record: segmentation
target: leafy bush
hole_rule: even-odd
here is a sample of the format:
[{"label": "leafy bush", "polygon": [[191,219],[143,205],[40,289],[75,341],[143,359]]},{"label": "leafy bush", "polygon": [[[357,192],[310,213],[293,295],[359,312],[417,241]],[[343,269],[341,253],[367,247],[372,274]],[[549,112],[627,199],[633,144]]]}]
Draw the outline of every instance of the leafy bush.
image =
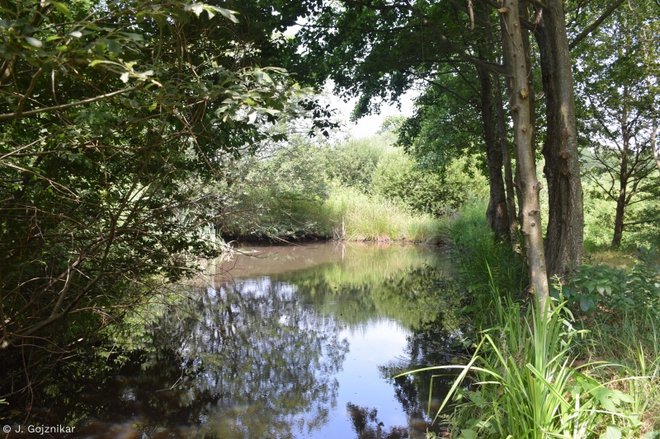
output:
[{"label": "leafy bush", "polygon": [[325,163],[325,172],[329,179],[342,186],[355,188],[366,193],[371,191],[373,175],[382,158],[393,152],[392,139],[387,135],[380,135],[366,139],[352,140],[324,149]]},{"label": "leafy bush", "polygon": [[467,202],[487,196],[488,190],[486,181],[482,174],[478,171],[472,158],[466,157],[455,160],[448,165],[442,175],[429,169],[420,168],[412,158],[400,150],[396,150],[382,158],[375,171],[373,182],[373,191],[394,200],[417,211],[439,216],[455,211]]},{"label": "leafy bush", "polygon": [[[244,171],[234,171],[238,176],[234,185],[227,188],[224,205],[218,207],[218,222],[224,238],[283,239],[299,239],[320,237],[356,240],[377,240],[404,239],[418,241],[437,239],[443,227],[428,213],[441,214],[459,202],[449,200],[451,186],[436,175],[423,171],[400,150],[393,149],[390,138],[385,134],[371,139],[349,142],[334,147],[320,146],[305,139],[298,139],[277,149],[269,155],[242,161],[236,165]],[[469,187],[464,183],[456,183],[463,187]],[[462,175],[458,166],[456,175]]]},{"label": "leafy bush", "polygon": [[220,216],[221,229],[223,236],[259,239],[297,239],[329,236],[331,229],[327,217],[322,207],[329,194],[330,184],[325,173],[323,155],[319,148],[303,139],[295,139],[286,146],[277,150],[270,156],[244,161],[237,165],[245,167],[244,175],[232,189],[228,205],[222,207],[223,211]]},{"label": "leafy bush", "polygon": [[620,314],[624,312],[642,312],[646,310],[654,312],[659,316],[660,304],[660,277],[656,271],[645,263],[639,262],[631,270],[627,270],[609,267],[605,265],[585,265],[581,267],[579,272],[562,288],[562,293],[569,301],[584,312],[594,311],[598,309],[602,312],[613,312]]}]

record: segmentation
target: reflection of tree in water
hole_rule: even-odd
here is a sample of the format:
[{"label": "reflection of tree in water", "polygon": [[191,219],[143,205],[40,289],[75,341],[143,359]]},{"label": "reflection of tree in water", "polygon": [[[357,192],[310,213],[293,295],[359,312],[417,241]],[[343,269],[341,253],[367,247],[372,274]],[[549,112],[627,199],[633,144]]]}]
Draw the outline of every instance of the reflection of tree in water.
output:
[{"label": "reflection of tree in water", "polygon": [[377,409],[371,409],[348,403],[347,406],[347,411],[349,415],[358,439],[402,439],[409,438],[408,431],[405,427],[397,426],[387,429],[382,421],[379,421]]},{"label": "reflection of tree in water", "polygon": [[186,310],[173,310],[165,316],[157,334],[162,340],[178,347],[182,357],[191,361],[187,366],[187,377],[177,386],[188,390],[187,403],[193,403],[200,394],[215,396],[214,407],[194,421],[205,423],[204,431],[222,432],[219,437],[291,437],[293,426],[311,430],[327,421],[328,408],[334,403],[338,386],[333,377],[340,367],[347,348],[344,342],[337,339],[338,329],[332,320],[320,316],[300,304],[291,287],[286,284],[272,284],[265,278],[261,280],[236,283],[232,288],[225,286],[218,289],[208,289]]},{"label": "reflection of tree in water", "polygon": [[127,356],[119,370],[104,364],[67,364],[66,368],[84,371],[76,374],[76,392],[70,392],[65,401],[60,397],[42,401],[50,411],[36,421],[70,421],[79,423],[78,432],[85,437],[95,438],[118,437],[149,437],[167,432],[167,437],[242,438],[292,438],[313,430],[326,422],[331,407],[335,405],[338,385],[335,378],[348,348],[345,340],[339,340],[339,327],[331,320],[302,305],[291,286],[284,283],[272,283],[265,278],[198,291],[168,307],[143,333],[133,335],[138,348],[115,350],[111,356]]},{"label": "reflection of tree in water", "polygon": [[[448,391],[456,375],[450,371],[429,371],[406,375],[392,379],[395,389],[395,395],[407,416],[409,423],[410,439],[425,438],[426,431],[432,431],[436,433],[444,433],[444,428],[440,422],[433,422],[441,401]],[[435,321],[422,323],[408,338],[408,344],[405,355],[399,361],[380,367],[383,377],[391,377],[408,371],[436,365],[458,364],[464,364],[463,358],[467,353],[462,342],[462,332],[456,328],[447,328],[441,312]]]},{"label": "reflection of tree in water", "polygon": [[[380,367],[382,377],[392,380],[396,397],[408,417],[408,426],[387,426],[378,421],[376,409],[353,406],[349,405],[349,412],[358,433],[358,438],[400,438],[424,439],[427,431],[442,433],[443,426],[432,422],[440,401],[449,389],[454,377],[450,372],[444,377],[436,377],[431,384],[431,375],[438,375],[439,371],[405,375],[394,379],[390,378],[407,371],[441,364],[462,363],[460,358],[466,353],[462,341],[459,313],[461,296],[444,273],[428,266],[409,270],[404,276],[390,279],[372,293],[381,309],[397,310],[411,328],[406,350],[398,360]],[[364,420],[367,426],[358,430]],[[432,406],[428,407],[428,401],[432,401]]]},{"label": "reflection of tree in water", "polygon": [[[211,433],[219,437],[294,437],[293,427],[310,430],[326,422],[329,409],[336,396],[337,384],[333,377],[340,367],[347,348],[344,342],[338,340],[338,329],[330,319],[320,317],[308,308],[301,306],[291,287],[286,284],[272,284],[266,278],[256,281],[247,281],[199,292],[199,296],[182,306],[172,307],[154,327],[154,340],[156,344],[176,351],[180,357],[181,377],[175,388],[182,390],[177,402],[184,407],[194,407],[200,399],[207,401],[206,405],[189,414],[189,422],[201,425],[202,432]],[[160,367],[160,358],[154,358],[154,367]]]}]

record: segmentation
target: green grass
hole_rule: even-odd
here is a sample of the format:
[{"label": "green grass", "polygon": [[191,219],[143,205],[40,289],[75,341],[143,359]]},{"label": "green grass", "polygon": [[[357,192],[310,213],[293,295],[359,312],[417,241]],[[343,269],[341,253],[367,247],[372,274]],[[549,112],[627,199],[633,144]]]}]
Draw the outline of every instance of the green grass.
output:
[{"label": "green grass", "polygon": [[468,312],[474,315],[475,326],[484,328],[492,325],[494,321],[490,314],[480,311],[493,308],[491,290],[494,284],[501,291],[517,296],[522,296],[527,284],[527,270],[521,255],[512,249],[508,243],[498,242],[489,227],[485,216],[486,208],[486,202],[475,202],[463,207],[449,226],[449,233],[452,244],[452,260],[456,269],[461,287],[466,292],[467,306]]},{"label": "green grass", "polygon": [[377,241],[406,240],[418,242],[431,241],[440,239],[446,229],[446,222],[425,214],[412,213],[399,205],[378,195],[367,195],[354,188],[334,187],[323,206],[333,225],[333,236],[338,239],[353,241]]},{"label": "green grass", "polygon": [[612,387],[620,389],[630,395],[631,399],[633,417],[641,432],[650,436],[655,431],[660,438],[660,335],[657,329],[657,316],[650,309],[645,312],[619,314],[616,323],[597,318],[589,319],[588,324],[591,328],[590,336],[580,345],[580,352],[594,361],[617,359],[617,368],[603,368],[595,371],[602,380],[609,381]]},{"label": "green grass", "polygon": [[[521,256],[506,243],[498,243],[489,231],[484,214],[486,205],[474,204],[463,209],[449,228],[455,250],[453,259],[468,305],[465,309],[475,328],[473,355],[462,365],[441,365],[410,372],[459,370],[458,376],[435,416],[449,425],[453,438],[658,438],[660,432],[660,363],[657,326],[658,282],[651,267],[642,261],[620,270],[591,268],[566,284],[566,294],[573,294],[572,302],[567,303],[561,285],[547,315],[541,318],[523,293],[527,282]],[[588,294],[602,295],[587,312],[581,309],[581,297]]]},{"label": "green grass", "polygon": [[[558,438],[606,438],[639,437],[645,430],[650,431],[643,419],[648,409],[648,391],[657,377],[657,364],[653,375],[626,376],[629,371],[618,364],[595,361],[580,363],[575,350],[576,339],[587,335],[586,331],[576,329],[571,314],[563,303],[554,303],[543,317],[532,306],[525,310],[518,303],[503,299],[494,289],[494,301],[498,324],[483,332],[472,356],[468,363],[462,366],[450,365],[435,366],[408,373],[433,370],[460,369],[459,374],[435,415],[436,420],[442,416],[449,425],[454,438],[526,438],[535,439]],[[599,374],[603,370],[617,370],[620,378],[608,380]],[[451,401],[453,410],[443,416],[443,411]],[[645,368],[639,372],[650,372]]]}]

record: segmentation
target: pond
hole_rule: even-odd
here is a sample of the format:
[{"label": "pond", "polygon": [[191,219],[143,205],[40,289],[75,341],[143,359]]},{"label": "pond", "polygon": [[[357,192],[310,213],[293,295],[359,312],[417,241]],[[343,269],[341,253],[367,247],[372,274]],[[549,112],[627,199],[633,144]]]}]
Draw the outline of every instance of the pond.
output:
[{"label": "pond", "polygon": [[[116,344],[105,353],[105,371],[85,371],[92,379],[68,384],[77,390],[63,393],[61,381],[51,392],[51,406],[41,417],[41,423],[75,423],[77,437],[101,438],[120,437],[292,438],[296,439],[337,438],[423,438],[430,427],[427,406],[430,391],[437,397],[448,382],[437,378],[432,389],[430,376],[422,374],[392,379],[395,374],[408,370],[449,361],[460,348],[461,334],[456,320],[459,298],[450,291],[451,276],[448,258],[437,248],[409,245],[323,243],[289,246],[242,248],[232,260],[213,267],[213,275],[194,281],[167,303],[136,311],[128,325],[114,335]],[[115,370],[108,364],[122,365]]]}]

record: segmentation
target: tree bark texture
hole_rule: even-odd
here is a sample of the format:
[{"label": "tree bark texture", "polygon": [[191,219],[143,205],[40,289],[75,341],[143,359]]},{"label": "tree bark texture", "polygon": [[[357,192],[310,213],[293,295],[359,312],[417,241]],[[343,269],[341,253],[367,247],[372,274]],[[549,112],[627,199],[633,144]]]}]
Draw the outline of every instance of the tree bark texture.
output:
[{"label": "tree bark texture", "polygon": [[486,69],[477,67],[481,87],[480,92],[483,127],[483,133],[486,151],[489,185],[490,194],[487,212],[487,218],[491,228],[499,239],[510,239],[509,220],[505,187],[502,170],[503,166],[502,150],[498,141],[497,126],[497,112],[495,106],[496,101],[494,95],[493,79]]},{"label": "tree bark texture", "polygon": [[513,174],[512,158],[509,149],[509,143],[507,139],[507,135],[506,118],[504,104],[502,99],[501,78],[496,78],[494,83],[495,87],[494,91],[495,100],[497,125],[496,130],[498,143],[502,152],[502,157],[504,168],[504,176],[506,195],[507,212],[509,223],[509,230],[511,242],[515,242],[518,226],[515,196],[515,188]]},{"label": "tree bark texture", "polygon": [[542,79],[546,105],[547,129],[542,151],[545,161],[544,173],[548,184],[549,214],[546,241],[546,257],[549,275],[563,275],[574,270],[579,266],[583,252],[583,231],[584,227],[583,206],[583,195],[580,176],[572,69],[564,13],[561,0],[547,0],[541,14],[542,19],[536,29],[535,33],[540,52]]},{"label": "tree bark texture", "polygon": [[540,185],[537,179],[533,143],[532,90],[529,73],[528,45],[524,43],[523,29],[521,25],[519,0],[503,0],[500,12],[504,56],[510,83],[509,88],[510,103],[517,156],[517,167],[521,196],[519,201],[521,206],[521,228],[524,239],[526,256],[532,292],[536,298],[541,310],[545,307],[549,294],[543,239],[541,229],[541,221],[539,197]]}]

